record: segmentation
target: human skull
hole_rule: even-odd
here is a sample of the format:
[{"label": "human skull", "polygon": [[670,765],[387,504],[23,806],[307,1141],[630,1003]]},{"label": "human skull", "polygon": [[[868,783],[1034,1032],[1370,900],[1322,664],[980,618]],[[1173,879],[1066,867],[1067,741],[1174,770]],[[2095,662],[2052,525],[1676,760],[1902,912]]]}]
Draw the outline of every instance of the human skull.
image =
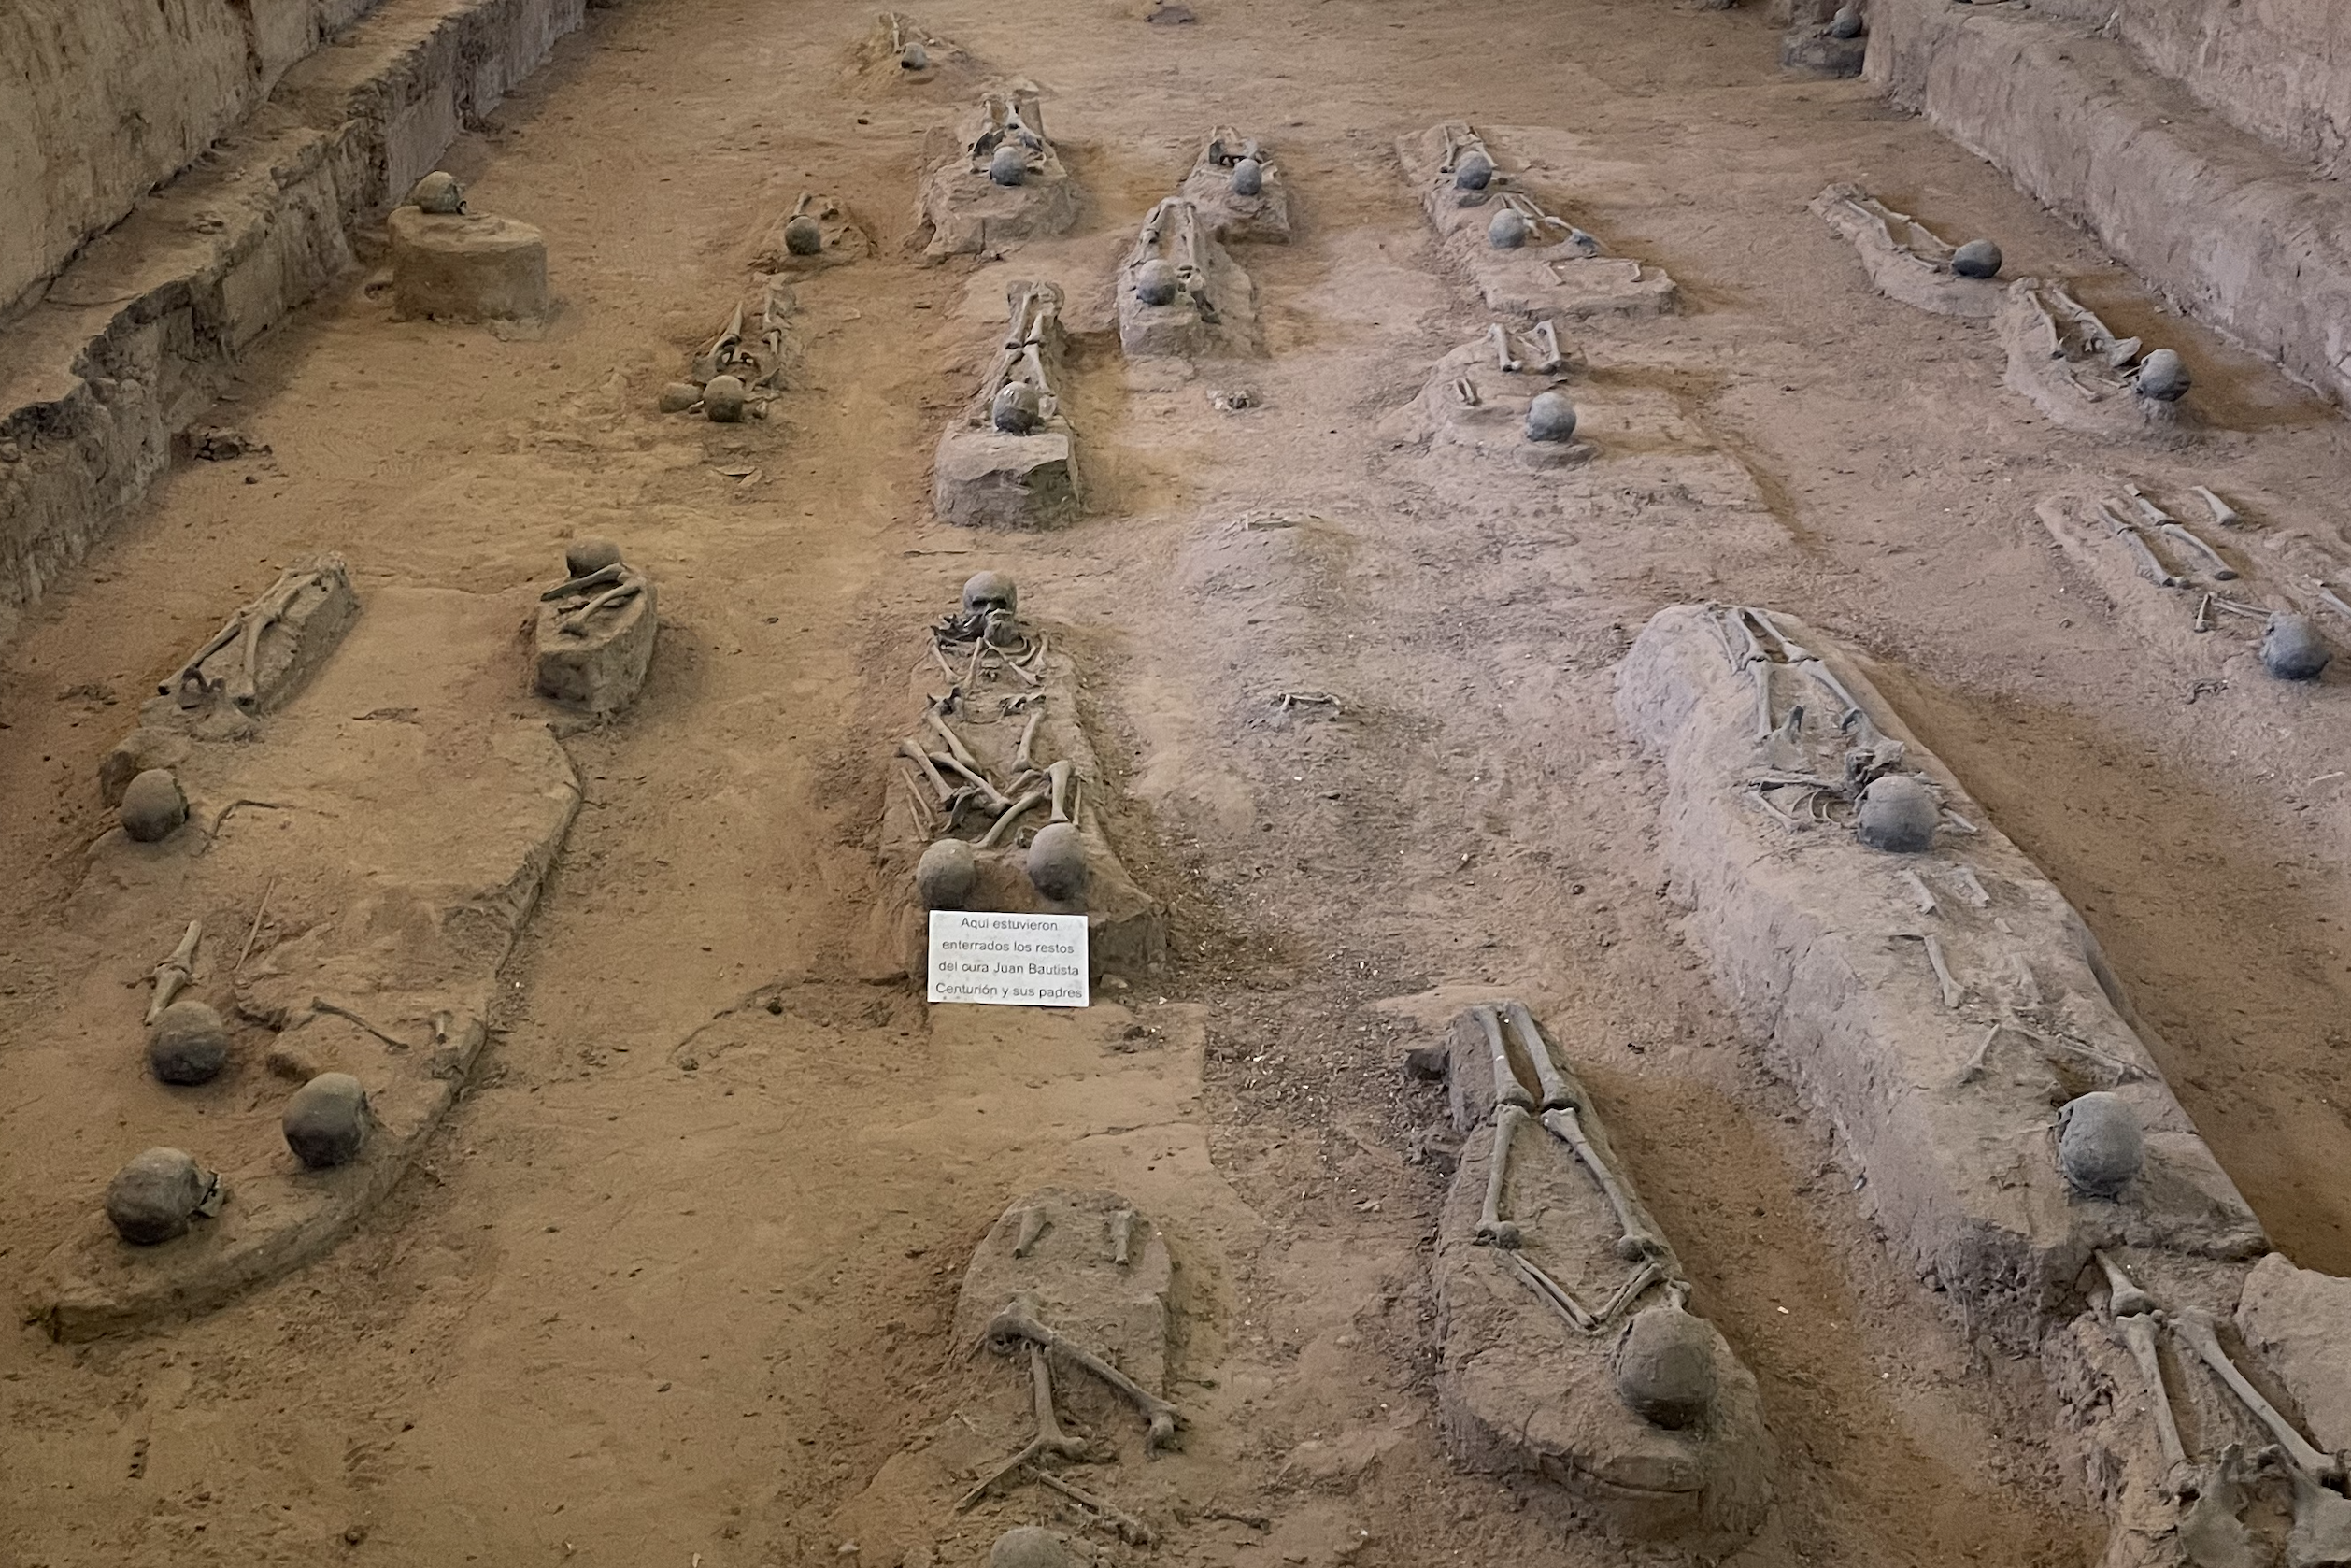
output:
[{"label": "human skull", "polygon": [[1465,191],[1483,191],[1489,186],[1494,172],[1494,165],[1489,156],[1483,150],[1474,149],[1457,162],[1454,173],[1454,181],[1457,188]]},{"label": "human skull", "polygon": [[1006,384],[996,392],[991,405],[991,421],[997,431],[1017,435],[1028,435],[1042,422],[1041,401],[1034,387],[1024,381],[1014,381]]},{"label": "human skull", "polygon": [[1027,851],[1025,866],[1030,880],[1041,897],[1055,905],[1082,904],[1090,878],[1083,843],[1075,824],[1056,821],[1039,830]]},{"label": "human skull", "polygon": [[1234,164],[1231,172],[1229,189],[1232,194],[1247,197],[1260,195],[1262,188],[1263,168],[1260,160],[1253,158],[1243,158]]},{"label": "human skull", "polygon": [[899,59],[901,68],[909,71],[920,71],[928,68],[930,62],[927,50],[921,42],[914,41],[906,44]]},{"label": "human skull", "polygon": [[2175,402],[2188,391],[2193,379],[2181,356],[2175,351],[2168,349],[2159,349],[2145,355],[2139,367],[2134,388],[2140,395],[2161,402]]},{"label": "human skull", "polygon": [[154,843],[167,837],[186,820],[188,805],[173,773],[164,768],[149,768],[135,775],[124,790],[119,811],[119,820],[125,834],[136,842]]},{"label": "human skull", "polygon": [[943,838],[929,844],[919,861],[913,875],[919,898],[925,909],[962,909],[977,882],[977,865],[972,847],[962,839]]},{"label": "human skull", "polygon": [[1134,271],[1134,284],[1137,300],[1146,306],[1164,306],[1174,302],[1178,291],[1178,278],[1173,265],[1162,258],[1155,257],[1146,261]]},{"label": "human skull", "polygon": [[1931,848],[1941,807],[1932,791],[1916,776],[1891,773],[1875,779],[1861,792],[1856,830],[1859,841],[1871,848],[1896,853],[1919,853]]},{"label": "human skull", "polygon": [[347,1074],[332,1072],[316,1075],[290,1098],[281,1118],[281,1130],[289,1147],[305,1166],[313,1169],[330,1169],[349,1162],[362,1147],[372,1119],[365,1090],[358,1078]]},{"label": "human skull", "polygon": [[1863,16],[1857,6],[1847,5],[1839,9],[1832,18],[1828,30],[1831,37],[1840,40],[1849,40],[1859,36],[1863,31]]},{"label": "human skull", "polygon": [[104,1202],[107,1218],[124,1242],[149,1247],[187,1233],[193,1217],[211,1212],[220,1189],[217,1174],[203,1169],[189,1153],[173,1147],[150,1148],[127,1162],[111,1180]]},{"label": "human skull", "polygon": [[1564,394],[1555,391],[1546,391],[1536,394],[1530,402],[1526,421],[1526,436],[1531,442],[1560,443],[1572,439],[1578,423],[1578,413]]},{"label": "human skull", "polygon": [[1037,1525],[1017,1526],[1000,1536],[990,1551],[988,1568],[1079,1568],[1079,1560],[1062,1537]]},{"label": "human skull", "polygon": [[426,213],[445,215],[463,213],[464,209],[463,188],[454,177],[444,171],[434,171],[421,178],[410,191],[408,201]]},{"label": "human skull", "polygon": [[1024,184],[1028,171],[1025,154],[1018,145],[1007,141],[998,145],[991,155],[988,168],[988,177],[996,186],[1016,187]]},{"label": "human skull", "polygon": [[996,611],[1015,613],[1018,607],[1018,584],[1009,575],[987,569],[970,577],[962,588],[961,602],[964,615],[985,615]]},{"label": "human skull", "polygon": [[1988,279],[1997,276],[2005,259],[1997,244],[1988,239],[1977,239],[1965,242],[1954,251],[1950,264],[1953,272],[1960,277],[1977,279]]},{"label": "human skull", "polygon": [[823,249],[823,236],[821,227],[816,219],[806,214],[798,214],[790,219],[785,225],[783,235],[786,249],[791,255],[807,257],[819,255]]},{"label": "human skull", "polygon": [[2069,1187],[2088,1197],[2113,1198],[2137,1176],[2144,1161],[2144,1139],[2138,1115],[2129,1103],[2111,1091],[2094,1091],[2071,1100],[2060,1109],[2058,1125],[2058,1162]]},{"label": "human skull", "polygon": [[207,1004],[190,999],[174,1003],[164,1010],[150,1030],[146,1050],[150,1070],[159,1081],[176,1085],[202,1085],[217,1076],[226,1062],[230,1048],[227,1030],[219,1013]]},{"label": "human skull", "polygon": [[1515,208],[1505,207],[1495,213],[1489,225],[1487,237],[1489,247],[1500,249],[1515,249],[1524,246],[1531,233],[1531,226],[1525,217]]},{"label": "human skull", "polygon": [[566,570],[569,576],[576,578],[588,576],[607,566],[619,564],[622,559],[620,549],[613,540],[598,536],[587,536],[575,539],[567,544],[564,553]]},{"label": "human skull", "polygon": [[2266,671],[2277,678],[2292,680],[2316,679],[2330,660],[2330,650],[2312,620],[2298,614],[2280,612],[2270,616],[2259,647],[2259,657]]},{"label": "human skull", "polygon": [[1668,1303],[1639,1312],[1628,1324],[1612,1356],[1612,1370],[1619,1397],[1635,1414],[1653,1424],[1670,1429],[1683,1429],[1702,1421],[1716,1399],[1717,1381],[1711,1325],[1684,1312],[1677,1304]]},{"label": "human skull", "polygon": [[715,377],[703,387],[703,404],[707,418],[716,422],[739,422],[745,414],[748,392],[739,377],[729,374]]}]

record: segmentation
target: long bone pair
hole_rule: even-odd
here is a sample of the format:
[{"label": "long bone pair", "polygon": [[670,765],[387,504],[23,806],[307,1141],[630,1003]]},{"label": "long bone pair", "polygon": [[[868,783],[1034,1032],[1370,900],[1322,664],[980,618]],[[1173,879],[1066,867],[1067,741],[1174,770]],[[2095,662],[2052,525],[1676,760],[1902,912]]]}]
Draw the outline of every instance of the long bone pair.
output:
[{"label": "long bone pair", "polygon": [[259,639],[267,627],[282,619],[302,589],[325,580],[325,573],[316,569],[301,572],[286,569],[272,587],[233,614],[227,622],[166,681],[158,684],[158,694],[170,695],[179,691],[192,680],[202,690],[201,666],[214,654],[241,639],[240,681],[229,691],[234,705],[248,711],[257,706]]},{"label": "long bone pair", "polygon": [[2199,1309],[2182,1309],[2170,1315],[2167,1322],[2175,1336],[2196,1353],[2259,1422],[2269,1431],[2294,1467],[2321,1484],[2340,1479],[2344,1470],[2340,1457],[2324,1454],[2308,1442],[2245,1377],[2227,1356],[2215,1334],[2212,1319]]},{"label": "long bone pair", "polygon": [[2182,543],[2202,557],[2207,562],[2212,578],[2223,581],[2235,580],[2240,575],[2213,547],[2177,521],[2167,521],[2159,526],[2159,531],[2168,537]]},{"label": "long bone pair", "polygon": [[144,1020],[150,1026],[157,1021],[178,992],[192,983],[193,959],[202,935],[201,921],[191,920],[175,950],[150,972],[154,989]]},{"label": "long bone pair", "polygon": [[1502,1250],[1497,1254],[1521,1281],[1541,1299],[1560,1312],[1575,1330],[1586,1334],[1597,1333],[1602,1326],[1602,1319],[1588,1310],[1560,1283],[1518,1250]]},{"label": "long bone pair", "polygon": [[[1665,1256],[1667,1248],[1641,1221],[1628,1193],[1585,1133],[1577,1115],[1579,1095],[1550,1056],[1548,1047],[1528,1008],[1515,1001],[1503,1005],[1506,1016],[1534,1067],[1543,1090],[1539,1120],[1543,1126],[1567,1146],[1592,1175],[1615,1214],[1621,1233],[1615,1250],[1628,1260],[1646,1261]],[[1509,1144],[1501,1127],[1504,1112],[1513,1113],[1512,1130],[1528,1116],[1529,1096],[1511,1067],[1494,1008],[1477,1008],[1480,1024],[1486,1029],[1497,1086],[1497,1136],[1495,1170],[1505,1167]],[[1489,1202],[1479,1229],[1481,1240],[1490,1228],[1498,1234],[1503,1225],[1498,1211],[1502,1180],[1489,1171]]]},{"label": "long bone pair", "polygon": [[598,593],[580,606],[564,613],[558,620],[557,629],[560,633],[583,635],[586,623],[599,612],[634,599],[642,592],[644,585],[641,578],[634,578]]},{"label": "long bone pair", "polygon": [[1013,801],[1004,809],[988,831],[976,843],[976,848],[992,848],[1009,837],[1018,820],[1028,812],[1050,800],[1049,791],[1033,788]]},{"label": "long bone pair", "polygon": [[[956,1512],[966,1512],[1006,1477],[1044,1458],[1058,1458],[1081,1461],[1093,1456],[1089,1444],[1067,1435],[1060,1426],[1054,1404],[1049,1363],[1046,1347],[1033,1342],[1028,1347],[1036,1435],[1021,1449],[970,1490],[957,1504]],[[1032,1471],[1041,1479],[1046,1473]]]},{"label": "long bone pair", "polygon": [[542,592],[540,597],[541,603],[549,603],[620,583],[624,579],[628,569],[623,563],[615,562],[578,577],[567,579]]},{"label": "long bone pair", "polygon": [[1113,1389],[1134,1405],[1147,1421],[1147,1452],[1168,1446],[1184,1418],[1176,1405],[1149,1392],[1096,1354],[1036,1319],[1032,1299],[1016,1295],[991,1319],[983,1333],[984,1341],[1002,1354],[1022,1340],[1050,1355],[1056,1353]]},{"label": "long bone pair", "polygon": [[2141,577],[2159,587],[2173,588],[2184,586],[2182,579],[2169,572],[2155,555],[2144,537],[2142,525],[2119,514],[2104,499],[2096,503],[2099,512],[2133,559],[2134,568]]}]

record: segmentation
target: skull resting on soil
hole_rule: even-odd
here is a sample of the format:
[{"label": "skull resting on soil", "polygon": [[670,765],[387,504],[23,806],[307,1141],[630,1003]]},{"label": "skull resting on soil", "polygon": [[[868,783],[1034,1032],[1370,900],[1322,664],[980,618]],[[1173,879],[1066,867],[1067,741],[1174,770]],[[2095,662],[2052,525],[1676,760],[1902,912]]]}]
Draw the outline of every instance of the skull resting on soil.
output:
[{"label": "skull resting on soil", "polygon": [[193,1218],[207,1210],[218,1189],[218,1175],[202,1168],[189,1153],[176,1148],[151,1147],[123,1165],[109,1184],[105,1204],[107,1218],[123,1240],[138,1246],[154,1245],[187,1233]]}]

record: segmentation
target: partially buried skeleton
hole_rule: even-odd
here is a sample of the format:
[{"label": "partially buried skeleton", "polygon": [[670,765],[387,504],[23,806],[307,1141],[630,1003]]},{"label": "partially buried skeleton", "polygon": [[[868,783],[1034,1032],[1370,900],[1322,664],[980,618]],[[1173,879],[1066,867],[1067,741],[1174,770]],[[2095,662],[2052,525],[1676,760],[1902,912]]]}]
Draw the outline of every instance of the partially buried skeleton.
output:
[{"label": "partially buried skeleton", "polygon": [[1672,1541],[1706,1559],[1725,1554],[1759,1529],[1769,1505],[1774,1462],[1753,1377],[1708,1321],[1687,1311],[1691,1288],[1673,1247],[1639,1197],[1588,1091],[1520,1002],[1475,1005],[1454,1019],[1445,1061],[1452,1122],[1468,1140],[1441,1213],[1433,1268],[1442,1320],[1438,1394],[1446,1439],[1457,1458],[1474,1469],[1540,1476],[1560,1486],[1624,1538]]},{"label": "partially buried skeleton", "polygon": [[958,607],[928,629],[926,653],[914,673],[920,716],[895,747],[895,780],[886,804],[883,855],[900,896],[886,903],[896,929],[895,948],[909,974],[922,969],[928,911],[948,909],[1085,914],[1094,968],[1147,966],[1164,955],[1164,914],[1131,881],[1103,830],[1099,767],[1076,712],[1075,671],[1064,646],[1019,618],[1018,587],[1005,573],[976,573],[962,588]]}]

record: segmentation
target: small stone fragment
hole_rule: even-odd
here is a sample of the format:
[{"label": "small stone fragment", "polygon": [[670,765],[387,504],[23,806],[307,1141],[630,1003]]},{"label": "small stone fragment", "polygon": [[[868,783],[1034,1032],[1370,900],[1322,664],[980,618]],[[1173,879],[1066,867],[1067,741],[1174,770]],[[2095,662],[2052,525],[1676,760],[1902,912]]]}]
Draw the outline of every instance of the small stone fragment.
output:
[{"label": "small stone fragment", "polygon": [[2144,356],[2140,364],[2135,385],[2140,395],[2162,402],[2176,401],[2188,391],[2192,383],[2192,378],[2184,361],[2176,351],[2167,349],[2158,349]]},{"label": "small stone fragment", "polygon": [[1175,301],[1178,288],[1178,278],[1173,265],[1162,258],[1154,257],[1145,262],[1136,269],[1134,277],[1136,298],[1146,306],[1164,306]]},{"label": "small stone fragment", "polygon": [[701,389],[688,381],[672,381],[663,386],[656,404],[659,411],[665,413],[682,412],[691,408],[702,396]]},{"label": "small stone fragment", "polygon": [[1501,249],[1514,249],[1523,247],[1530,235],[1530,226],[1525,217],[1514,208],[1505,207],[1496,213],[1489,224],[1487,237],[1489,247]]},{"label": "small stone fragment", "polygon": [[615,541],[599,536],[588,536],[575,539],[567,544],[564,554],[566,570],[571,577],[584,577],[621,562],[623,554]]},{"label": "small stone fragment", "polygon": [[1088,889],[1089,872],[1082,839],[1075,824],[1056,821],[1038,831],[1029,848],[1025,863],[1030,881],[1043,898],[1057,905],[1081,903]]},{"label": "small stone fragment", "polygon": [[2283,680],[2305,680],[2316,678],[2330,660],[2330,649],[2309,618],[2287,612],[2273,613],[2267,622],[2258,650],[2262,665],[2273,676]]},{"label": "small stone fragment", "polygon": [[464,209],[463,188],[453,176],[444,171],[434,171],[421,178],[411,190],[407,201],[424,212],[444,215],[462,213]]},{"label": "small stone fragment", "polygon": [[1891,773],[1874,781],[1863,791],[1859,806],[1857,835],[1866,847],[1892,853],[1919,853],[1931,848],[1940,816],[1940,803],[1931,789],[1916,776]]},{"label": "small stone fragment", "polygon": [[929,845],[919,861],[914,875],[918,895],[925,909],[962,909],[977,880],[977,864],[971,846],[963,840],[945,837]]},{"label": "small stone fragment", "polygon": [[1247,197],[1259,195],[1262,189],[1263,169],[1261,161],[1255,158],[1243,158],[1233,164],[1228,187],[1232,194]]},{"label": "small stone fragment", "polygon": [[747,400],[746,389],[740,378],[732,375],[721,375],[713,378],[703,389],[702,397],[706,416],[715,422],[739,422],[743,417]]},{"label": "small stone fragment", "polygon": [[2116,1094],[2102,1090],[2085,1094],[2065,1104],[2059,1115],[2058,1162],[2069,1186],[2085,1196],[2112,1199],[2137,1176],[2144,1162],[2144,1141],[2139,1118],[2129,1103]]},{"label": "small stone fragment", "polygon": [[142,843],[156,843],[170,835],[187,820],[186,802],[174,776],[167,769],[150,768],[138,773],[125,788],[119,812],[120,824],[130,838]]},{"label": "small stone fragment", "polygon": [[789,220],[784,227],[784,239],[787,251],[792,255],[807,257],[820,254],[823,249],[822,228],[816,219],[805,214],[799,214]]},{"label": "small stone fragment", "polygon": [[1829,36],[1840,40],[1849,40],[1860,36],[1863,30],[1863,18],[1858,6],[1846,5],[1835,12],[1829,25]]},{"label": "small stone fragment", "polygon": [[1009,382],[998,391],[991,404],[991,421],[997,431],[1018,435],[1030,434],[1041,421],[1041,406],[1035,388],[1025,381]]},{"label": "small stone fragment", "polygon": [[1577,411],[1564,394],[1554,390],[1537,393],[1531,401],[1526,419],[1526,436],[1531,442],[1561,443],[1571,440],[1578,424]]},{"label": "small stone fragment", "polygon": [[989,178],[997,186],[1017,187],[1025,183],[1027,172],[1026,156],[1018,146],[1009,141],[999,145],[992,153],[988,169]]},{"label": "small stone fragment", "polygon": [[1483,150],[1473,149],[1458,162],[1454,172],[1456,188],[1465,191],[1482,191],[1488,188],[1494,172],[1494,165],[1489,156]]},{"label": "small stone fragment", "polygon": [[988,1568],[1080,1568],[1079,1560],[1061,1535],[1038,1526],[1018,1526],[1001,1535],[990,1549]]},{"label": "small stone fragment", "polygon": [[208,1082],[220,1074],[227,1060],[230,1040],[223,1020],[214,1008],[198,1001],[181,1000],[167,1007],[150,1030],[147,1048],[150,1067],[157,1080],[172,1085],[195,1085]]},{"label": "small stone fragment", "polygon": [[1988,279],[1997,276],[2005,260],[2001,249],[1989,239],[1976,239],[1964,243],[1954,251],[1950,264],[1954,273],[1961,277],[1978,279]]},{"label": "small stone fragment", "polygon": [[156,1147],[146,1150],[122,1166],[109,1183],[105,1205],[107,1218],[123,1240],[137,1246],[150,1246],[186,1234],[194,1217],[203,1210],[217,1188],[217,1176],[203,1169],[189,1153],[176,1148]]},{"label": "small stone fragment", "polygon": [[1646,1420],[1667,1429],[1683,1429],[1703,1420],[1715,1400],[1717,1382],[1711,1327],[1671,1303],[1648,1308],[1635,1315],[1622,1334],[1612,1360],[1617,1390],[1626,1405]]},{"label": "small stone fragment", "polygon": [[350,1162],[363,1144],[371,1118],[364,1087],[352,1075],[332,1072],[316,1076],[290,1097],[281,1119],[281,1130],[289,1147],[305,1166],[314,1170],[336,1167]]}]

